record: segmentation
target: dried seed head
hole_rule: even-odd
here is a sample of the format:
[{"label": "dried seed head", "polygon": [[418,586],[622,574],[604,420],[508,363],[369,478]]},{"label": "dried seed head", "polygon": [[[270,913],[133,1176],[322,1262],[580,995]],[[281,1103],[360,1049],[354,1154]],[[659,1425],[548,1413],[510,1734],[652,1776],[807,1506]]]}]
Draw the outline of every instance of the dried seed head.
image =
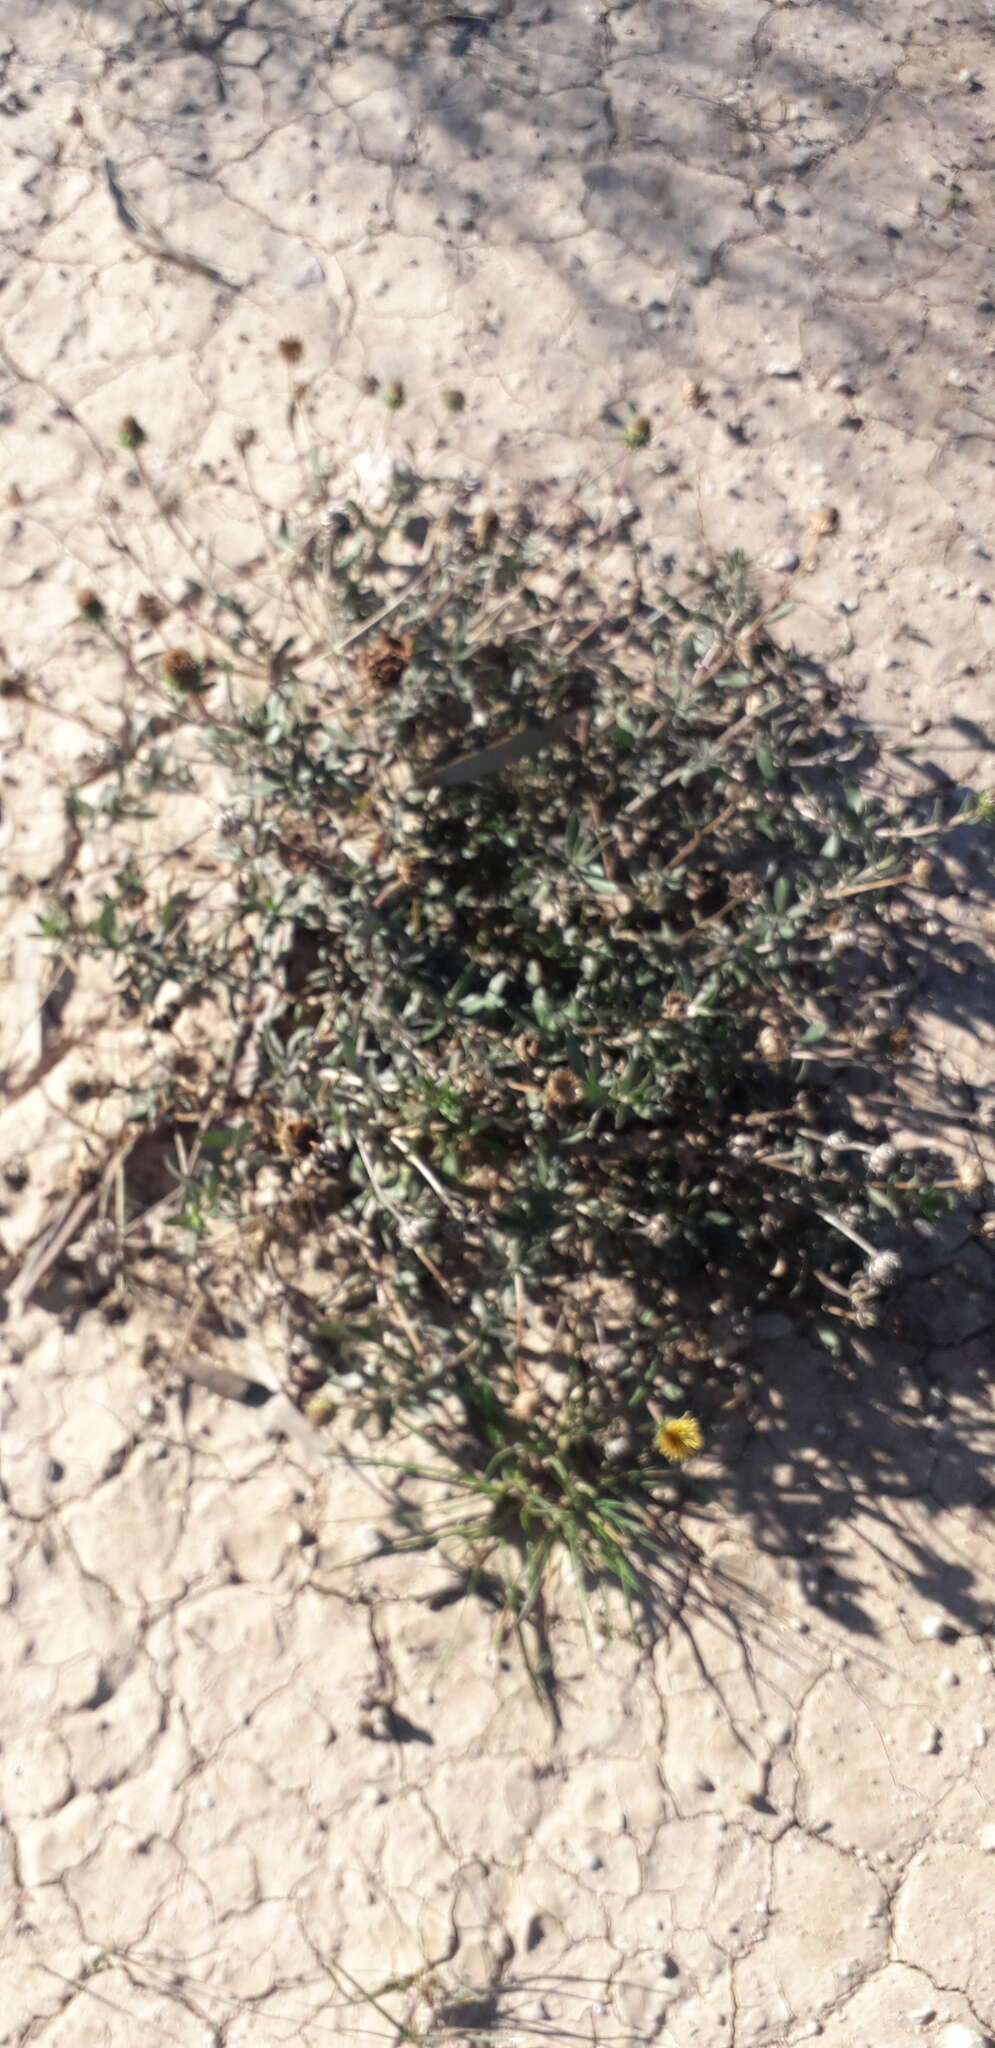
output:
[{"label": "dried seed head", "polygon": [[160,597],[153,593],[143,592],[138,597],[135,608],[135,615],[141,624],[155,628],[167,616],[168,606]]},{"label": "dried seed head", "polygon": [[877,1327],[881,1319],[880,1289],[865,1276],[859,1276],[852,1285],[850,1292],[850,1301],[858,1326],[868,1330]]},{"label": "dried seed head", "polygon": [[284,336],[277,342],[277,351],[282,360],[289,366],[294,366],[300,362],[304,353],[304,344],[298,336]]},{"label": "dried seed head", "polygon": [[312,1120],[282,1110],[277,1116],[274,1132],[277,1147],[286,1157],[301,1158],[311,1152],[318,1138],[317,1127]]},{"label": "dried seed head", "polygon": [[936,874],[935,863],[927,856],[916,857],[909,870],[909,880],[912,886],[918,889],[927,890],[932,886]]},{"label": "dried seed head", "polygon": [[834,1154],[841,1153],[851,1149],[851,1142],[844,1132],[838,1130],[828,1134],[823,1141],[824,1150]]},{"label": "dried seed head", "polygon": [[190,650],[183,646],[167,650],[162,669],[163,679],[169,687],[182,694],[195,694],[204,687],[203,667]]},{"label": "dried seed head", "polygon": [[541,1056],[542,1044],[537,1034],[530,1032],[521,1032],[513,1042],[513,1050],[522,1065],[531,1068],[535,1066]]},{"label": "dried seed head", "polygon": [[99,625],[105,617],[105,606],[98,594],[87,586],[76,591],[76,603],[80,618],[90,625]]},{"label": "dried seed head", "polygon": [[391,410],[398,410],[404,405],[406,397],[405,387],[400,380],[392,380],[385,386],[383,395],[385,405]]},{"label": "dried seed head", "polygon": [[685,405],[691,409],[696,410],[702,409],[706,402],[707,394],[699,379],[687,378],[682,388],[682,398]]},{"label": "dried seed head", "polygon": [[869,1152],[866,1158],[866,1172],[868,1177],[874,1179],[889,1176],[898,1164],[899,1156],[897,1148],[889,1141],[884,1141]]},{"label": "dried seed head", "polygon": [[816,509],[811,521],[811,530],[814,536],[818,538],[830,535],[838,529],[840,517],[837,507],[827,504]]},{"label": "dried seed head", "polygon": [[551,1073],[545,1087],[544,1096],[544,1105],[548,1114],[555,1116],[566,1115],[576,1104],[580,1094],[580,1085],[575,1074],[568,1068],[561,1068]]},{"label": "dried seed head", "polygon": [[966,1195],[977,1195],[985,1192],[988,1184],[988,1176],[980,1159],[972,1158],[961,1162],[956,1176],[958,1189]]},{"label": "dried seed head", "polygon": [[531,1421],[537,1412],[541,1403],[540,1394],[534,1386],[521,1387],[511,1403],[511,1413],[515,1420],[526,1422]]},{"label": "dried seed head", "polygon": [[902,1260],[895,1251],[882,1251],[874,1253],[868,1260],[863,1277],[872,1288],[879,1289],[890,1287],[899,1279],[902,1269]]},{"label": "dried seed head", "polygon": [[129,415],[121,420],[118,430],[118,440],[121,447],[132,451],[140,449],[147,439],[146,432],[134,416]]},{"label": "dried seed head", "polygon": [[413,637],[409,634],[400,637],[386,632],[382,632],[363,646],[357,659],[357,667],[362,677],[377,689],[384,690],[396,687],[402,680],[413,650]]}]

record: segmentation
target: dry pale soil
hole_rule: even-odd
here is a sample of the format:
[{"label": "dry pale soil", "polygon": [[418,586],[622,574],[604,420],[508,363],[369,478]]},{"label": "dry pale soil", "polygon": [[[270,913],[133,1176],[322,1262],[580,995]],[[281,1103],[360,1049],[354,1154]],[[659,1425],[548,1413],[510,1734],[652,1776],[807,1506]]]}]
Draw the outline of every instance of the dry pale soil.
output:
[{"label": "dry pale soil", "polygon": [[[252,425],[268,504],[300,495],[300,455],[277,338],[300,335],[312,442],[361,491],[396,457],[437,474],[591,489],[634,534],[626,572],[650,590],[667,565],[740,545],[796,604],[785,631],[833,669],[918,778],[982,784],[991,776],[995,431],[995,11],[980,0],[824,0],[771,6],[764,0],[229,0],[0,0],[0,389],[4,664],[32,687],[3,698],[3,1256],[13,1266],[51,1220],[92,1137],[77,1085],[112,1055],[94,986],[63,1003],[33,928],[68,852],[62,794],[80,781],[129,679],[74,615],[81,583],[122,604],[159,579],[179,598],[196,535],[238,565],[260,548],[259,518],[234,443]],[[404,2036],[518,2041],[763,2048],[819,2037],[827,2048],[978,2048],[995,2034],[995,1701],[992,1510],[992,1255],[971,1213],[937,1247],[935,1281],[912,1296],[905,1349],[847,1381],[776,1320],[767,1326],[752,1410],[732,1415],[693,1472],[686,1520],[695,1560],[676,1556],[655,1615],[584,1635],[568,1600],[555,1618],[556,1711],[537,1698],[485,1599],[466,1600],[441,1561],[382,1558],[343,1574],[341,1559],[376,1546],[383,1489],[236,1404],[142,1370],[142,1329],[14,1300],[0,1332],[0,2040],[6,2048],[341,2048]],[[950,860],[937,925],[962,926],[975,972],[939,962],[918,1021],[908,1099],[975,1142],[990,1106],[993,1013],[976,999],[991,939],[984,846]],[[177,500],[168,525],[116,434],[126,413],[146,427],[145,471]],[[624,446],[633,413],[651,422],[647,448]]]}]

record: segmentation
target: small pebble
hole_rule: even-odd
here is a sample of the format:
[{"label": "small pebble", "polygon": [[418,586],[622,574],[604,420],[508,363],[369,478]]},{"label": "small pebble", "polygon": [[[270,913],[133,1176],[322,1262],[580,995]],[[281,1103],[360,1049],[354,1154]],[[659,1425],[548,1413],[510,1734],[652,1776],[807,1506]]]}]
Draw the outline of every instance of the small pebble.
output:
[{"label": "small pebble", "polygon": [[960,1682],[959,1675],[950,1667],[945,1667],[940,1674],[939,1683],[945,1687],[952,1688],[959,1686]]},{"label": "small pebble", "polygon": [[956,2022],[950,2024],[945,2028],[942,2038],[943,2048],[991,2048],[988,2038],[972,2026]]},{"label": "small pebble", "polygon": [[932,1726],[918,1745],[918,1753],[923,1756],[934,1755],[939,1752],[941,1745],[941,1736],[938,1728]]},{"label": "small pebble", "polygon": [[784,549],[772,558],[772,567],[776,570],[790,573],[796,570],[799,565],[800,558],[794,550]]},{"label": "small pebble", "polygon": [[925,715],[919,714],[910,721],[910,729],[913,735],[921,736],[929,731],[931,727],[931,719]]},{"label": "small pebble", "polygon": [[985,1725],[979,1723],[973,1728],[970,1747],[975,1750],[985,1749],[988,1739],[988,1731]]},{"label": "small pebble", "polygon": [[991,1659],[987,1657],[983,1657],[979,1659],[976,1667],[979,1675],[986,1676],[991,1675],[994,1667]]},{"label": "small pebble", "polygon": [[937,1641],[948,1641],[954,1639],[957,1633],[944,1615],[932,1614],[924,1618],[920,1627],[920,1635],[924,1640]]},{"label": "small pebble", "polygon": [[995,1823],[988,1823],[980,1830],[979,1844],[983,1852],[995,1855]]}]

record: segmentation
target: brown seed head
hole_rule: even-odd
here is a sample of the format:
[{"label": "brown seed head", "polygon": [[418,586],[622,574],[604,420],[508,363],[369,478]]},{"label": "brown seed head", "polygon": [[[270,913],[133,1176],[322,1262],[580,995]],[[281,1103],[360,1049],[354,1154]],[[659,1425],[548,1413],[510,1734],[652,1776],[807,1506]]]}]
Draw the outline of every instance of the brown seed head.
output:
[{"label": "brown seed head", "polygon": [[837,507],[827,504],[816,509],[811,521],[811,530],[814,537],[819,538],[827,536],[835,532],[839,525],[839,513]]},{"label": "brown seed head", "polygon": [[537,1034],[529,1032],[522,1032],[514,1040],[513,1048],[517,1057],[523,1066],[533,1068],[538,1062],[542,1051],[541,1041]]},{"label": "brown seed head", "polygon": [[304,352],[304,344],[298,336],[285,336],[280,338],[277,345],[277,351],[282,360],[289,366],[297,365],[302,359]]},{"label": "brown seed head", "polygon": [[76,602],[79,615],[86,623],[95,625],[101,623],[105,615],[105,606],[98,594],[90,588],[84,587],[76,591]]},{"label": "brown seed head", "polygon": [[163,677],[167,685],[182,693],[191,693],[199,690],[203,683],[203,666],[186,647],[169,649],[163,661]]},{"label": "brown seed head", "polygon": [[153,593],[142,592],[136,601],[135,614],[141,624],[154,628],[166,617],[168,608],[163,600]]},{"label": "brown seed head", "polygon": [[360,675],[377,689],[384,690],[396,687],[402,679],[413,652],[413,635],[396,636],[386,632],[382,632],[363,646],[357,660],[357,665]]},{"label": "brown seed head", "polygon": [[568,1113],[577,1103],[580,1093],[580,1085],[573,1071],[568,1068],[556,1070],[550,1074],[544,1092],[544,1105],[548,1114],[555,1116],[562,1116]]}]

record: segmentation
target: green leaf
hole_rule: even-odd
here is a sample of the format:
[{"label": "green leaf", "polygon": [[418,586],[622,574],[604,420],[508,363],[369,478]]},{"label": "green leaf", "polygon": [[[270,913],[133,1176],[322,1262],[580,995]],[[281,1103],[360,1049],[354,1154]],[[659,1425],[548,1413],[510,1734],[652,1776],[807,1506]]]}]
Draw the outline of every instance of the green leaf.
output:
[{"label": "green leaf", "polygon": [[253,1137],[254,1127],[251,1123],[245,1123],[229,1129],[209,1130],[202,1135],[201,1143],[204,1150],[217,1151],[239,1148]]},{"label": "green leaf", "polygon": [[791,883],[789,877],[782,875],[776,879],[773,890],[773,900],[775,911],[780,914],[784,913],[788,906],[791,895]]},{"label": "green leaf", "polygon": [[816,1020],[807,1029],[800,1040],[803,1045],[818,1044],[828,1033],[828,1024],[823,1020]]}]

